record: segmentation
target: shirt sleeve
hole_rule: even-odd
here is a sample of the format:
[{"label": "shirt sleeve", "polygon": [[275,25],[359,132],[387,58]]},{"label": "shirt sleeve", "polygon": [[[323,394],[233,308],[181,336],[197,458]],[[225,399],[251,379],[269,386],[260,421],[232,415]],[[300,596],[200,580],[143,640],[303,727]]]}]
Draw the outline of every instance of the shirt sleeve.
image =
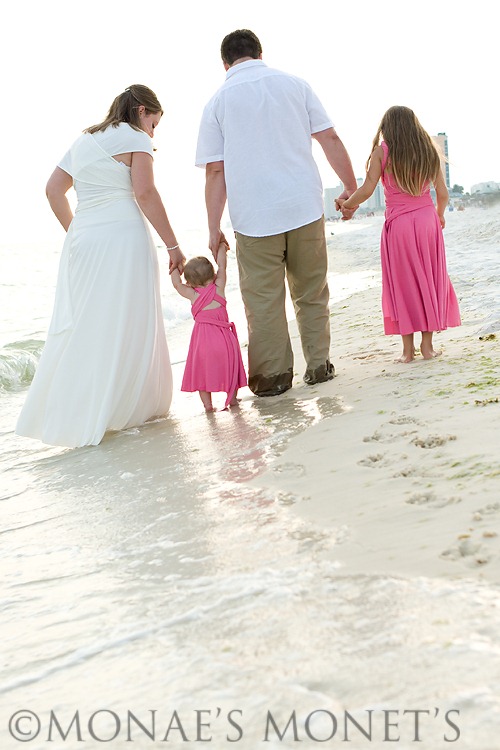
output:
[{"label": "shirt sleeve", "polygon": [[306,104],[309,116],[311,131],[312,134],[334,127],[333,123],[327,113],[316,94],[314,92],[309,85],[306,85]]},{"label": "shirt sleeve", "polygon": [[214,102],[212,99],[205,108],[202,117],[199,130],[195,161],[195,165],[199,167],[204,167],[209,163],[224,160],[224,139],[221,128],[216,116]]},{"label": "shirt sleeve", "polygon": [[71,150],[68,150],[62,158],[57,165],[59,167],[71,176],[73,176],[72,165]]},{"label": "shirt sleeve", "polygon": [[136,130],[128,125],[123,127],[124,124],[117,129],[116,136],[116,142],[112,144],[110,151],[111,156],[122,153],[144,152],[153,156],[153,143],[151,138],[146,132]]}]

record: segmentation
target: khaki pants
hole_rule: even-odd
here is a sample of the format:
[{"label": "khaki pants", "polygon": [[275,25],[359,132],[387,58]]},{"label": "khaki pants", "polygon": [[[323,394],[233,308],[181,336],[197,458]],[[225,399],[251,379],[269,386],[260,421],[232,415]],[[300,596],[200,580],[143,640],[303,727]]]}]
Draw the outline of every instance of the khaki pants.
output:
[{"label": "khaki pants", "polygon": [[236,232],[236,249],[241,291],[247,319],[249,343],[248,351],[249,387],[256,394],[286,390],[292,385],[293,373],[293,357],[285,311],[285,277],[293,301],[306,367],[314,370],[328,360],[330,343],[329,294],[327,282],[327,256],[324,221],[322,217],[311,224],[277,235],[265,237],[249,237]]}]

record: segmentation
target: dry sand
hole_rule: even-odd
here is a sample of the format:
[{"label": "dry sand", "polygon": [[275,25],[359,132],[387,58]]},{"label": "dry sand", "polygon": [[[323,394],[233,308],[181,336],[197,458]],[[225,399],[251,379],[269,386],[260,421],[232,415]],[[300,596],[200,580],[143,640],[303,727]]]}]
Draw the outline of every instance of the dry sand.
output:
[{"label": "dry sand", "polygon": [[[401,351],[401,337],[384,337],[380,308],[380,288],[371,288],[332,307],[332,352],[337,374],[333,381],[307,389],[308,393],[315,391],[320,400],[337,399],[343,412],[320,421],[291,440],[285,451],[255,483],[288,500],[290,513],[308,521],[319,533],[330,535],[334,542],[327,554],[348,574],[362,573],[410,576],[470,577],[500,583],[500,442],[499,438],[500,358],[499,336],[490,335],[480,339],[475,326],[464,321],[463,326],[435,335],[436,348],[444,350],[441,357],[425,362],[420,355],[410,365],[395,362]],[[285,409],[287,398],[296,397],[296,388],[281,397]],[[298,386],[303,369],[303,361],[296,362]],[[295,353],[301,349],[296,333],[293,341]]]}]

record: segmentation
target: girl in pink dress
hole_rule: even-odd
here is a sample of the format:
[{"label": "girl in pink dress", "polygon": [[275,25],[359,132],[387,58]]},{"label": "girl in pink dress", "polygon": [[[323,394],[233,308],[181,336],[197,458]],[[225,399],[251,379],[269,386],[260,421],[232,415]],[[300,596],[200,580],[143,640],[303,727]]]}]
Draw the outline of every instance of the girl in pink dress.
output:
[{"label": "girl in pink dress", "polygon": [[[350,219],[358,206],[372,195],[381,177],[386,201],[385,221],[381,236],[382,302],[385,334],[401,334],[404,350],[398,361],[408,363],[415,359],[414,333],[420,331],[422,336],[420,350],[424,359],[429,360],[442,353],[433,349],[433,332],[461,325],[457,299],[447,272],[443,231],[445,224],[444,213],[448,203],[448,193],[442,173],[439,153],[432,139],[424,129],[411,109],[401,106],[393,106],[384,114],[374,139],[364,184],[347,199],[336,201],[345,221]],[[437,206],[433,202],[430,193],[431,184],[435,186]]]},{"label": "girl in pink dress", "polygon": [[191,337],[181,389],[187,392],[198,391],[206,411],[214,411],[212,403],[212,392],[227,392],[225,407],[237,405],[237,389],[247,385],[247,381],[238,340],[234,324],[229,322],[224,294],[226,279],[226,257],[228,246],[221,242],[216,259],[217,275],[211,262],[205,257],[200,256],[189,260],[184,269],[186,284],[182,283],[179,271],[175,269],[171,274],[173,286],[180,295],[190,300],[192,305],[192,314],[195,322]]}]

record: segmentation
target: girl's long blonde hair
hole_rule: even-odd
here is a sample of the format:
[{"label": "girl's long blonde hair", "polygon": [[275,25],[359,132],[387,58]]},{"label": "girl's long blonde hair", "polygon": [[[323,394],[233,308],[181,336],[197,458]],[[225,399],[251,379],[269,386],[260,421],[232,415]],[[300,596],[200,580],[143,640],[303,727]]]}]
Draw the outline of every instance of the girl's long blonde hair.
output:
[{"label": "girl's long blonde hair", "polygon": [[383,139],[387,144],[389,153],[388,162],[390,170],[399,188],[403,191],[415,196],[419,196],[428,182],[435,182],[441,168],[441,162],[440,151],[430,136],[425,130],[412,110],[404,106],[393,106],[387,110],[383,116],[373,141],[372,151],[366,165],[368,169],[373,152]]}]

